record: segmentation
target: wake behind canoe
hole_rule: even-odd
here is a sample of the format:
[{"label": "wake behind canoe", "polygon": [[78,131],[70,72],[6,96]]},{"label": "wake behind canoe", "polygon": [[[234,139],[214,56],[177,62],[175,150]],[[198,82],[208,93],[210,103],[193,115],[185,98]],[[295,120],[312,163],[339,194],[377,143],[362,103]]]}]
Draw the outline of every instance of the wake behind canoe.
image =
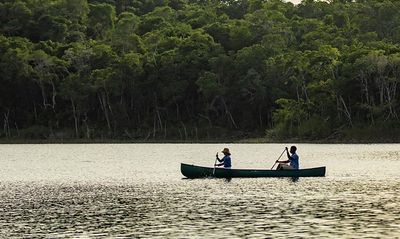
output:
[{"label": "wake behind canoe", "polygon": [[208,177],[227,178],[245,178],[268,177],[325,177],[326,167],[321,167],[304,169],[294,170],[273,170],[251,169],[233,169],[215,168],[215,174],[213,175],[214,168],[210,167],[205,167],[181,163],[181,172],[185,177],[190,178],[204,178]]}]

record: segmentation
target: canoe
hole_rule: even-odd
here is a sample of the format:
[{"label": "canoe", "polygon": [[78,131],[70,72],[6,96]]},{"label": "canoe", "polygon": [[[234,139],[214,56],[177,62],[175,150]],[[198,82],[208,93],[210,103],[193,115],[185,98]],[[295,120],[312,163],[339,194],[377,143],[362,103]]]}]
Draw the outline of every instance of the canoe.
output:
[{"label": "canoe", "polygon": [[326,167],[309,168],[305,169],[293,170],[273,170],[251,169],[233,169],[215,168],[215,172],[213,176],[214,168],[210,167],[205,167],[181,163],[181,172],[185,177],[190,178],[204,178],[208,177],[225,178],[245,178],[268,177],[325,177]]}]

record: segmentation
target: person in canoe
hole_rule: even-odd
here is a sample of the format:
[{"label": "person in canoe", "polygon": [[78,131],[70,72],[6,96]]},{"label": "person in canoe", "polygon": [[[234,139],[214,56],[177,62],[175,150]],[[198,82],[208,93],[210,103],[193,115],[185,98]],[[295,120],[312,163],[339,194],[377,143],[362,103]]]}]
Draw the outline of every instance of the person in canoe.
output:
[{"label": "person in canoe", "polygon": [[286,149],[285,147],[288,159],[289,160],[282,161],[278,161],[278,160],[275,162],[279,163],[277,169],[278,170],[298,170],[299,168],[299,157],[296,152],[297,150],[296,146],[291,146],[290,151],[290,155],[287,146]]},{"label": "person in canoe", "polygon": [[224,156],[221,160],[219,157],[217,152],[216,157],[216,158],[220,163],[215,164],[215,166],[224,166],[225,169],[230,169],[231,167],[231,158],[230,156],[231,154],[228,148],[224,148],[222,152],[224,155]]}]

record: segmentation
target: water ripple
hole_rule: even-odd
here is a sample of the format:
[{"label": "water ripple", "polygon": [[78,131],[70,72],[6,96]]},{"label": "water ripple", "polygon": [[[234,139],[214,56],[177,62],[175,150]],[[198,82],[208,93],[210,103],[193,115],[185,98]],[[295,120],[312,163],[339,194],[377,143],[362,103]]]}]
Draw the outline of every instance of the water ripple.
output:
[{"label": "water ripple", "polygon": [[[303,166],[326,165],[328,170],[326,178],[307,178],[294,181],[287,179],[215,179],[183,180],[179,170],[179,162],[192,160],[204,165],[209,165],[208,154],[218,146],[213,145],[41,145],[26,147],[16,145],[8,146],[0,145],[0,238],[400,238],[400,222],[400,163],[397,145],[300,145]],[[235,167],[265,167],[265,154],[270,158],[277,157],[271,152],[280,152],[281,145],[232,145]],[[251,154],[252,158],[244,157]]]},{"label": "water ripple", "polygon": [[368,238],[385,236],[394,237],[399,235],[400,210],[398,206],[399,198],[397,192],[400,187],[400,183],[375,182],[371,190],[371,182],[354,182],[331,180],[313,180],[307,179],[294,183],[287,180],[265,179],[237,179],[230,182],[222,180],[183,180],[179,183],[107,184],[79,183],[65,184],[5,183],[0,184],[0,221],[1,235],[5,237],[59,237],[97,238],[118,237],[122,238],[137,237],[173,237],[177,238],[198,237],[240,238],[279,237],[291,238],[306,237],[316,238],[325,237],[329,238],[346,237]]}]

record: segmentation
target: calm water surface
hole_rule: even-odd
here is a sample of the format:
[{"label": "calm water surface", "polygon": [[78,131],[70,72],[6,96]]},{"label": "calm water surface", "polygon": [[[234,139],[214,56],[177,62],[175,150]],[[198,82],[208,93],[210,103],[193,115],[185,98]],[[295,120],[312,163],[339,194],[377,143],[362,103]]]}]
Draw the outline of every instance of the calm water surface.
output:
[{"label": "calm water surface", "polygon": [[213,164],[215,152],[227,146],[231,149],[234,168],[270,168],[286,145],[274,144],[142,144],[92,145],[0,145],[0,238],[157,238],[205,238],[300,238],[400,238],[400,144],[356,145],[322,145],[304,144],[298,145],[301,167],[327,166],[327,176],[323,178],[302,178],[296,182],[286,179],[263,178],[255,179],[203,179],[193,180],[183,179],[180,170],[180,162],[209,166]]}]

